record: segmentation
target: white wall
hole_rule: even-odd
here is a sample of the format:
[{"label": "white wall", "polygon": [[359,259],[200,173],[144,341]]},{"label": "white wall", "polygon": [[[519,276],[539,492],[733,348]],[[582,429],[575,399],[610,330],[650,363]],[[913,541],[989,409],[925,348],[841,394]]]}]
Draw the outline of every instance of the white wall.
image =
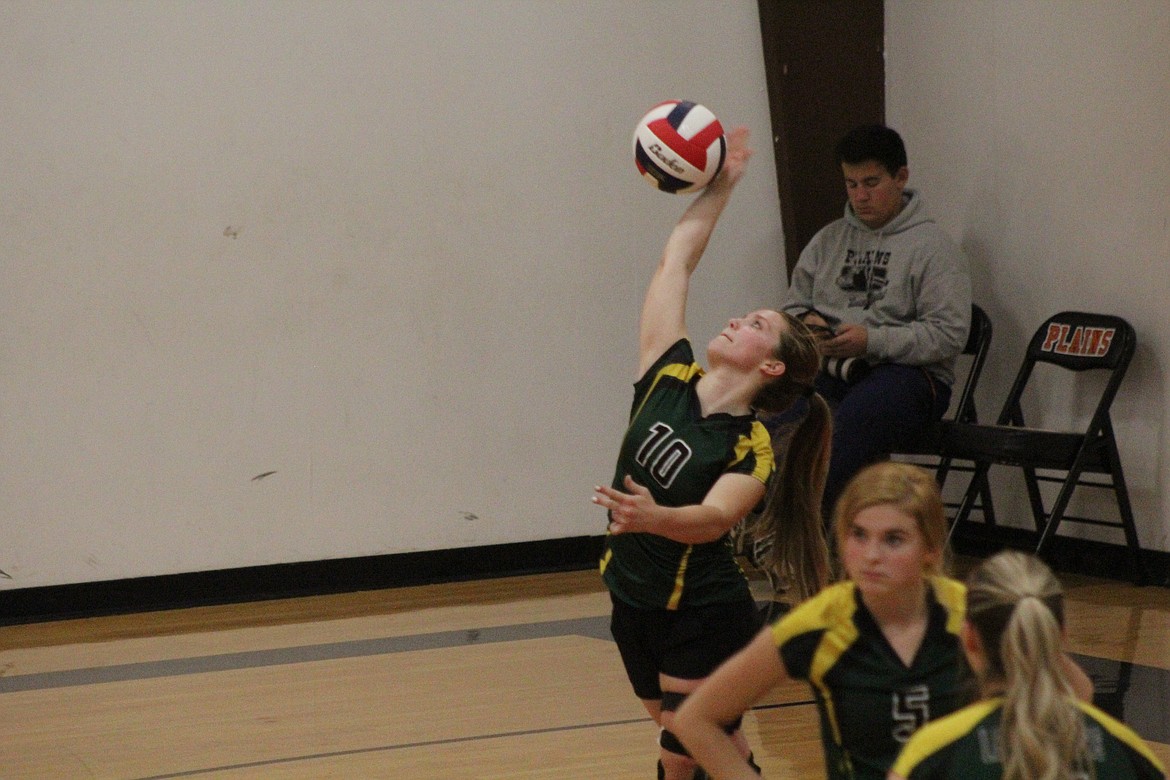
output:
[{"label": "white wall", "polygon": [[[1162,0],[963,0],[886,0],[887,120],[905,135],[911,159],[911,181],[925,191],[931,211],[961,242],[972,258],[975,299],[988,310],[995,327],[989,370],[980,398],[981,408],[996,412],[1032,332],[1046,317],[1064,308],[1124,315],[1138,330],[1139,348],[1116,405],[1114,419],[1143,545],[1170,551],[1170,382],[1166,379],[1170,354],[1170,61],[1170,4]],[[1045,400],[1028,410],[1032,423],[1056,425],[1086,416],[1079,391],[1093,383],[1050,385]],[[1013,525],[1030,523],[1018,473],[996,470],[993,485]],[[1119,542],[1119,532],[1065,524],[1060,533]],[[1083,513],[1111,512],[1107,493],[1084,498]]]},{"label": "white wall", "polygon": [[120,3],[85,1],[69,3],[11,2],[0,5],[0,265],[0,564],[14,588],[602,533],[604,521],[589,500],[593,484],[608,481],[634,378],[636,310],[662,242],[687,200],[653,191],[634,171],[629,140],[636,119],[657,101],[677,96],[703,102],[729,123],[748,124],[761,150],[711,245],[692,305],[692,332],[701,346],[730,316],[776,301],[783,289],[780,225],[756,0],[392,2],[263,2],[259,0]]}]

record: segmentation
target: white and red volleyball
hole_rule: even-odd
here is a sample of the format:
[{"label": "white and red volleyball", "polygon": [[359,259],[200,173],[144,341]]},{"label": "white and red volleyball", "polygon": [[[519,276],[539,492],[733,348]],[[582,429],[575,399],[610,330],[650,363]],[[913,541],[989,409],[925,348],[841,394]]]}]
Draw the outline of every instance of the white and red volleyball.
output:
[{"label": "white and red volleyball", "polygon": [[722,125],[710,110],[696,103],[680,100],[670,100],[656,105],[637,124],[632,141],[636,167],[641,175],[659,190],[672,193],[689,193],[705,187],[720,171],[726,155],[726,142]]}]

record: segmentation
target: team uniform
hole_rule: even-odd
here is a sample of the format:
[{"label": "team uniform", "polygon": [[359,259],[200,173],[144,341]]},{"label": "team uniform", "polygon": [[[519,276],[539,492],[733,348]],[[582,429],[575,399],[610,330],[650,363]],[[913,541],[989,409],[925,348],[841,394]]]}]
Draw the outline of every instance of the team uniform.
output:
[{"label": "team uniform", "polygon": [[[684,544],[651,533],[608,534],[599,567],[614,602],[614,634],[636,692],[641,698],[659,698],[656,675],[660,672],[690,679],[705,677],[717,664],[750,640],[757,628],[755,606],[746,575],[736,561],[729,533],[710,543]],[[658,505],[676,507],[701,503],[712,486],[725,473],[749,474],[766,485],[775,469],[769,434],[753,415],[703,414],[695,388],[704,371],[695,361],[690,341],[680,338],[636,383],[629,425],[620,450],[612,487],[622,491],[626,474],[648,489]],[[686,645],[706,657],[671,660]],[[717,627],[729,614],[733,625]],[[659,641],[658,637],[673,632],[677,636]]]},{"label": "team uniform", "polygon": [[[1000,780],[1003,769],[999,741],[1002,701],[1000,697],[974,704],[928,725],[914,735],[894,764],[893,771],[909,780],[948,780],[952,778],[967,780]],[[1128,727],[1091,705],[1078,701],[1086,731],[1087,742],[1097,778],[1113,780],[1165,780],[1165,769],[1139,736]]]},{"label": "team uniform", "polygon": [[909,667],[904,664],[886,639],[852,581],[835,584],[799,606],[772,626],[772,635],[788,675],[811,683],[820,717],[828,780],[883,780],[906,740],[925,722],[953,712],[965,703],[965,679],[961,679],[961,649],[959,636],[965,613],[965,585],[947,577],[930,577],[928,591],[928,622],[922,644]]}]

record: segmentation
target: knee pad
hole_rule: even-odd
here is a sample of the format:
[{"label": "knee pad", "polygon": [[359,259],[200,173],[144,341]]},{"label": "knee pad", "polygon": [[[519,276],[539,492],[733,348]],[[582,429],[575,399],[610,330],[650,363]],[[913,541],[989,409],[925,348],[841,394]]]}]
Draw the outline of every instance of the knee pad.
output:
[{"label": "knee pad", "polygon": [[690,759],[694,759],[693,758],[678,738],[672,732],[664,728],[660,730],[659,745],[665,751]]},{"label": "knee pad", "polygon": [[[658,745],[664,750],[688,758],[693,758],[678,738],[666,728],[661,728]],[[689,694],[675,691],[663,691],[660,708],[664,712],[676,712]]]}]

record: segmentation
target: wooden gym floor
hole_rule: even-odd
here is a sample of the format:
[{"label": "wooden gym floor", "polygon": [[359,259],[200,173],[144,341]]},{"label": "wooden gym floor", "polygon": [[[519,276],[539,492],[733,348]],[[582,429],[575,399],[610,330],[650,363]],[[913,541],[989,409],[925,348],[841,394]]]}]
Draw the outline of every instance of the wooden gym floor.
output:
[{"label": "wooden gym floor", "polygon": [[[0,778],[179,778],[393,778],[415,780],[434,778],[653,778],[656,731],[629,690],[608,630],[608,599],[595,572],[587,571],[25,625],[0,628]],[[1096,682],[1097,703],[1134,726],[1170,766],[1170,589],[1067,577],[1071,648]],[[824,777],[814,707],[805,685],[778,686],[745,720],[745,728],[767,779]]]}]

